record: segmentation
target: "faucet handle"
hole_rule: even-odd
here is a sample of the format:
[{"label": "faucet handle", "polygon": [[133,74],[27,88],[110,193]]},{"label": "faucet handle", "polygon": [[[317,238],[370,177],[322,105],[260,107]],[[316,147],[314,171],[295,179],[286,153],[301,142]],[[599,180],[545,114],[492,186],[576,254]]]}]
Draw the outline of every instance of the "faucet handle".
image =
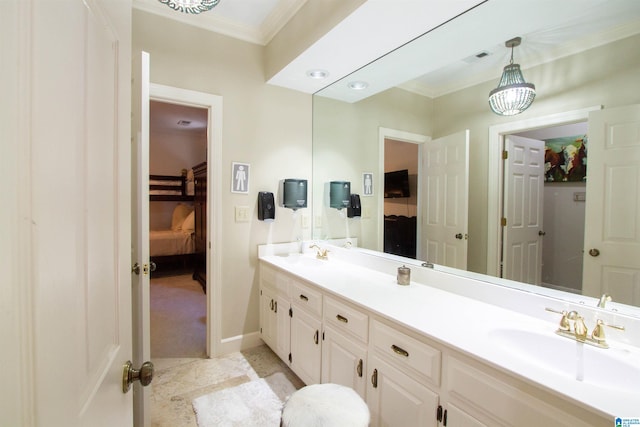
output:
[{"label": "faucet handle", "polygon": [[603,320],[598,319],[596,325],[593,330],[591,335],[592,339],[600,343],[605,343],[605,337],[604,326],[610,327],[616,329],[623,331],[625,330],[624,326],[606,324]]},{"label": "faucet handle", "polygon": [[545,310],[554,313],[562,315],[559,325],[559,330],[566,331],[570,331],[570,320],[574,320],[578,313],[574,311],[568,312],[565,310],[560,311],[558,310],[547,307]]}]

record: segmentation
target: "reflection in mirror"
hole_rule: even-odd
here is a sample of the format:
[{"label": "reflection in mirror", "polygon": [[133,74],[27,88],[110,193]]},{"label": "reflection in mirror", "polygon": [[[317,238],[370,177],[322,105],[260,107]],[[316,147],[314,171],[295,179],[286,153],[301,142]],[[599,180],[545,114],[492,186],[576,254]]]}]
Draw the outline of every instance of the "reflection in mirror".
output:
[{"label": "reflection in mirror", "polygon": [[[590,202],[601,209],[605,202],[594,184],[604,181],[602,154],[594,155],[605,143],[595,135],[590,111],[604,107],[602,113],[640,102],[640,2],[633,0],[606,1],[588,0],[558,2],[511,2],[507,0],[491,0],[422,36],[313,95],[313,237],[317,239],[356,237],[363,248],[384,251],[384,205],[385,139],[419,144],[418,159],[426,157],[425,143],[468,129],[468,217],[465,230],[458,232],[466,246],[465,264],[469,272],[507,277],[538,286],[521,285],[521,289],[572,299],[581,298],[594,306],[603,292],[614,296],[608,307],[625,311],[625,304],[640,306],[640,237],[637,229],[640,213],[631,209],[640,199],[640,186],[620,170],[621,177],[609,200],[617,207],[602,214],[590,213]],[[542,140],[581,135],[588,141],[586,160],[590,179],[571,182],[542,182],[543,197],[535,239],[540,252],[517,260],[536,259],[535,263],[518,271],[516,261],[506,267],[501,256],[504,236],[501,219],[507,217],[509,197],[503,197],[507,180],[502,155],[505,136],[514,134]],[[496,85],[509,53],[504,48],[504,41],[515,36],[523,37],[516,57],[530,82],[535,83],[538,94],[532,106],[520,115],[506,118],[493,115],[486,100],[489,93]],[[590,257],[588,249],[603,249],[579,234],[594,228],[594,222],[626,245],[629,263],[609,270],[601,266],[605,256]],[[362,217],[349,219],[323,204],[325,183],[337,180],[351,181],[351,191],[361,195]],[[416,258],[432,260],[424,221],[431,207],[426,205],[425,164],[420,160],[416,179]],[[348,83],[355,80],[369,83],[365,90],[349,92]],[[373,177],[373,193],[364,196],[364,173]],[[586,211],[584,219],[565,216],[574,205]],[[557,127],[582,122],[580,130]],[[543,246],[556,247],[556,253],[542,252]],[[632,118],[638,112],[615,110]],[[639,174],[637,162],[626,170]],[[599,271],[587,266],[600,262]],[[544,162],[549,169],[554,163],[547,158]],[[563,198],[564,207],[555,199]],[[510,283],[495,279],[494,283]]]}]

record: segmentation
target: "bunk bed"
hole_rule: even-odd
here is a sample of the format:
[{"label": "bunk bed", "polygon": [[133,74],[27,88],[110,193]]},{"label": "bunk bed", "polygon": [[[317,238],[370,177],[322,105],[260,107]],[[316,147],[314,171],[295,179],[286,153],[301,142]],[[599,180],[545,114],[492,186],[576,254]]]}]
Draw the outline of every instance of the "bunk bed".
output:
[{"label": "bunk bed", "polygon": [[150,187],[149,186],[150,201],[193,201],[194,197],[193,186],[193,178],[188,182],[189,172],[178,176],[164,175],[150,175],[149,179]]},{"label": "bunk bed", "polygon": [[177,202],[173,208],[171,223],[160,230],[150,230],[149,234],[150,240],[150,259],[156,264],[157,269],[154,275],[159,276],[178,270],[187,270],[193,267],[193,256],[195,248],[194,230],[195,226],[193,202],[194,201],[193,176],[192,172],[183,171],[182,175],[177,176],[165,175],[150,175],[149,182],[149,202]]}]

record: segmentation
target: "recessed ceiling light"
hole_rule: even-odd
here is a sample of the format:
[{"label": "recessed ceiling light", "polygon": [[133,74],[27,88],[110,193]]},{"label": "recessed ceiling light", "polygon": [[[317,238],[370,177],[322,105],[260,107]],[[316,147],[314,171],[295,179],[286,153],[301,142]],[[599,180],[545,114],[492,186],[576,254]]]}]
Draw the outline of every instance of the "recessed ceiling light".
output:
[{"label": "recessed ceiling light", "polygon": [[348,87],[353,90],[362,90],[366,89],[369,85],[367,82],[361,81],[354,81],[348,83]]},{"label": "recessed ceiling light", "polygon": [[329,73],[325,70],[319,69],[313,69],[306,72],[307,76],[314,79],[323,79],[327,77],[328,77]]}]

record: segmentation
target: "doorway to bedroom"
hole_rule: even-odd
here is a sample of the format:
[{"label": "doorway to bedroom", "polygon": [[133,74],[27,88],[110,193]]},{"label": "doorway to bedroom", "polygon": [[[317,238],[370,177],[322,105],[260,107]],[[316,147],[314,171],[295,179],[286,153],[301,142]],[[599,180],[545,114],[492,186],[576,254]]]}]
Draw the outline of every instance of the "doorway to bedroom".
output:
[{"label": "doorway to bedroom", "polygon": [[208,109],[156,100],[151,100],[149,108],[149,162],[150,184],[149,222],[150,228],[150,257],[157,269],[151,274],[150,289],[151,358],[206,357],[207,312],[206,303],[206,281],[201,260],[205,257],[202,246],[196,237],[206,235],[206,211],[200,207],[206,206],[206,186],[198,185],[206,181]]}]

